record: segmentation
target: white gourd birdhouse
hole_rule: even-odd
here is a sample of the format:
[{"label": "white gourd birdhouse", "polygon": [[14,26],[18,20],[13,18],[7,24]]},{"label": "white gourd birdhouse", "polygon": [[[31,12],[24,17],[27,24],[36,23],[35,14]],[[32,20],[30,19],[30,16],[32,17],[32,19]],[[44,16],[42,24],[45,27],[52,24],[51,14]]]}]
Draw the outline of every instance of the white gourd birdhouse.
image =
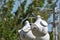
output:
[{"label": "white gourd birdhouse", "polygon": [[37,26],[38,27],[40,23],[41,19],[42,20],[40,16],[38,15],[36,20],[35,23],[32,23],[31,27],[32,25],[32,29],[36,27]]},{"label": "white gourd birdhouse", "polygon": [[40,16],[38,15],[36,20],[34,24],[33,22],[31,26],[32,28],[32,33],[38,38],[35,40],[39,40],[37,39],[42,40],[49,40],[50,36],[49,38],[48,29],[47,25],[48,27],[48,25],[46,21],[42,20]]},{"label": "white gourd birdhouse", "polygon": [[[31,27],[28,20],[27,22],[26,20],[25,25],[22,29],[18,30],[18,31],[20,34],[23,40],[29,40],[37,38],[33,35],[33,34],[31,30]],[[22,32],[22,30],[23,30],[23,31]],[[22,37],[22,35],[23,35],[23,36]],[[26,38],[23,38],[24,37]]]},{"label": "white gourd birdhouse", "polygon": [[[32,31],[35,36],[41,36],[40,32],[39,31],[42,31],[42,26],[40,24],[41,20],[42,20],[40,16],[38,15],[36,20],[33,24],[32,22],[31,28],[32,26]],[[40,29],[41,30],[39,30],[39,29]]]}]

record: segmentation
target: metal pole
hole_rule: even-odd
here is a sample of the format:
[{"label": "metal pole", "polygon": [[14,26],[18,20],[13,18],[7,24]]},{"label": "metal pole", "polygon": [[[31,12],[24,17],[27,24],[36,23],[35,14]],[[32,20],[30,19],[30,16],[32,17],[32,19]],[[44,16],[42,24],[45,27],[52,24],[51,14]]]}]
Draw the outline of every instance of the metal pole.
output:
[{"label": "metal pole", "polygon": [[56,40],[55,33],[55,8],[53,8],[53,40]]},{"label": "metal pole", "polygon": [[57,29],[58,25],[58,12],[54,12],[58,10],[55,10],[55,6],[53,9],[53,40],[58,40],[58,33]]},{"label": "metal pole", "polygon": [[59,5],[59,13],[58,11],[59,15],[59,19],[58,30],[58,40],[60,40],[60,2]]}]

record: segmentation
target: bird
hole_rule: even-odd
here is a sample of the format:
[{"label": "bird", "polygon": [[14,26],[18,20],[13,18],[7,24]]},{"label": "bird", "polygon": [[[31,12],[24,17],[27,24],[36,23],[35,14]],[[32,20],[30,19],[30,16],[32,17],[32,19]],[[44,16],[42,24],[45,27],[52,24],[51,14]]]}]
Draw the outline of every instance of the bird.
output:
[{"label": "bird", "polygon": [[31,30],[31,25],[30,27],[29,21],[26,21],[24,27],[19,30],[18,31],[19,35],[20,34],[22,40],[31,40],[36,38],[33,34]]},{"label": "bird", "polygon": [[37,18],[35,22],[31,24],[32,29],[32,33],[36,36],[36,39],[34,40],[49,40],[50,38],[48,31],[48,24],[45,20],[41,20],[43,19],[39,16],[41,15],[37,15]]}]

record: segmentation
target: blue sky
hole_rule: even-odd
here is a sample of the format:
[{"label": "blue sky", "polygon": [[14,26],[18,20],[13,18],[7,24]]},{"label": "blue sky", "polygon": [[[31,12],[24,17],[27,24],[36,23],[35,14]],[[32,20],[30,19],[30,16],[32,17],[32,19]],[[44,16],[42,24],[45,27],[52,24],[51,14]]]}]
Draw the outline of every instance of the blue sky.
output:
[{"label": "blue sky", "polygon": [[[20,2],[16,0],[15,0],[15,4],[13,8],[12,13],[16,11],[18,8],[18,6],[21,6],[19,4]],[[25,10],[26,10],[28,6],[32,1],[33,0],[27,0],[26,7],[25,5]],[[48,26],[49,31],[52,31],[52,25],[50,23]],[[49,19],[52,23],[53,20],[53,15],[51,15]],[[59,8],[59,6],[60,0],[59,0],[57,4],[57,7],[55,8]],[[22,0],[21,3],[24,1],[25,0]],[[43,6],[42,10],[44,8]],[[55,0],[52,1],[54,2]],[[45,3],[47,3],[46,1]],[[45,7],[45,4],[44,5]]]},{"label": "blue sky", "polygon": [[[18,9],[19,3],[20,2],[16,0],[15,3],[14,7],[13,8],[12,12],[14,12]],[[26,10],[28,6],[32,1],[31,0],[27,0],[27,2],[25,8]],[[25,0],[22,0],[21,3],[24,1]]]}]

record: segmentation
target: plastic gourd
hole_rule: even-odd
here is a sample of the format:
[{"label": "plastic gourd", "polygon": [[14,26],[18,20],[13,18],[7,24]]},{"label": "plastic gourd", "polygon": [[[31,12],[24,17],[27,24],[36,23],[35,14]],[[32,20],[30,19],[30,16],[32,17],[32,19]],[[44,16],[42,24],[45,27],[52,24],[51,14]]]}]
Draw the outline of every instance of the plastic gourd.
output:
[{"label": "plastic gourd", "polygon": [[40,39],[38,40],[49,40],[50,38],[48,32],[48,25],[46,21],[42,20],[40,16],[38,15],[36,20],[34,24],[33,22],[31,26],[32,28],[32,33],[39,39],[36,39],[36,40]]},{"label": "plastic gourd", "polygon": [[[33,34],[31,30],[31,28],[28,20],[27,22],[26,20],[25,25],[22,29],[18,30],[18,32],[19,32],[21,37],[22,37],[23,40],[35,39],[36,38]],[[22,30],[23,30],[23,31],[22,32]]]}]

